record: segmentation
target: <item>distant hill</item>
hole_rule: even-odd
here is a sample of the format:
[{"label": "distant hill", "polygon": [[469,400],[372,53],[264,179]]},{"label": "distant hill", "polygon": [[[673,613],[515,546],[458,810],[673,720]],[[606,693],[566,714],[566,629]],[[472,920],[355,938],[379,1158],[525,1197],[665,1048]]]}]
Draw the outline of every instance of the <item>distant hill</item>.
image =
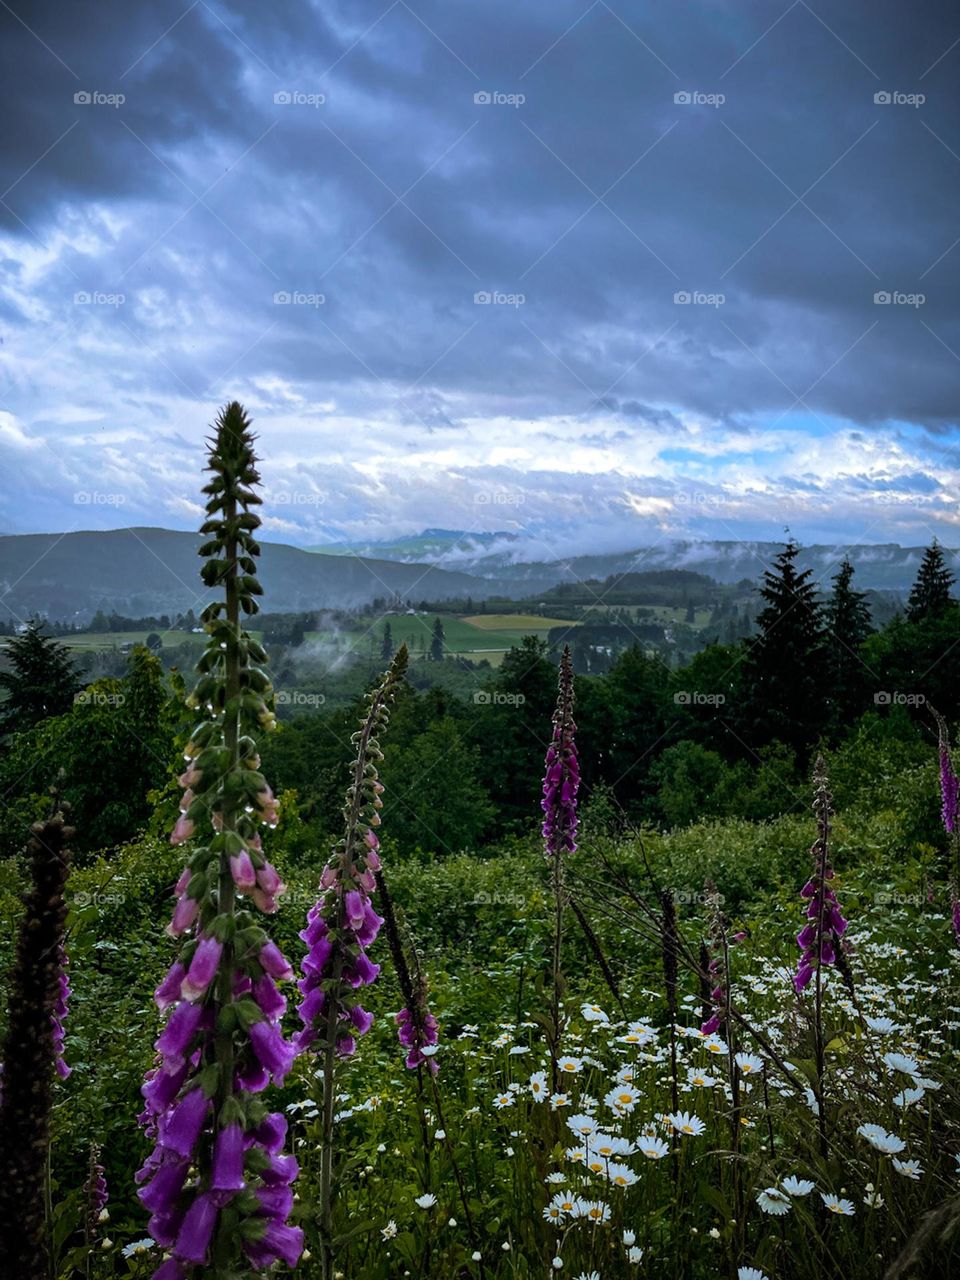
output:
[{"label": "distant hill", "polygon": [[[618,574],[687,569],[707,576],[719,584],[734,584],[746,580],[756,582],[782,547],[782,542],[754,541],[671,541],[620,552],[575,555],[548,560],[530,558],[533,546],[542,554],[543,541],[529,542],[515,535],[447,534],[444,544],[445,565],[488,579],[522,585],[529,597],[560,583],[607,579]],[[856,569],[857,588],[903,594],[910,590],[924,549],[890,544],[851,546],[816,544],[800,549],[800,567],[810,568],[825,590],[844,554],[848,554]],[[418,538],[380,546],[377,553],[387,559],[409,559],[410,548],[444,531],[428,530]]]},{"label": "distant hill", "polygon": [[[721,585],[756,582],[781,548],[780,542],[675,542],[619,553],[590,554],[548,561],[523,561],[531,545],[509,533],[468,534],[430,528],[416,538],[376,544],[378,555],[362,554],[357,546],[342,545],[309,550],[264,541],[260,575],[266,592],[263,607],[274,612],[357,606],[397,595],[411,602],[458,599],[535,599],[564,583],[609,582],[620,575],[629,575],[618,587],[668,593],[685,587],[709,600],[708,578]],[[17,619],[35,613],[63,620],[89,621],[98,608],[131,616],[199,610],[206,597],[199,580],[198,535],[155,528],[134,528],[122,530],[0,536],[0,602]],[[923,548],[884,544],[847,548],[816,545],[801,549],[800,566],[812,568],[822,591],[826,591],[845,551],[854,563],[858,588],[901,596],[910,590]]]},{"label": "distant hill", "polygon": [[487,555],[492,547],[519,541],[519,536],[509,532],[478,533],[430,527],[415,535],[404,538],[362,542],[337,542],[307,547],[307,551],[328,555],[362,555],[410,563],[434,561],[441,558],[449,558],[453,567],[461,568],[464,561]]},{"label": "distant hill", "polygon": [[[122,530],[0,536],[0,605],[21,620],[35,613],[63,620],[87,621],[98,608],[131,616],[199,610],[208,597],[200,582],[199,535],[154,528],[134,528]],[[413,601],[470,597],[483,599],[491,585],[470,574],[392,560],[359,557],[354,554],[324,557],[291,546],[264,542],[262,546],[260,577],[265,593],[262,608],[277,611],[356,606],[377,598],[397,595]],[[503,593],[522,595],[522,590],[498,582]]]}]

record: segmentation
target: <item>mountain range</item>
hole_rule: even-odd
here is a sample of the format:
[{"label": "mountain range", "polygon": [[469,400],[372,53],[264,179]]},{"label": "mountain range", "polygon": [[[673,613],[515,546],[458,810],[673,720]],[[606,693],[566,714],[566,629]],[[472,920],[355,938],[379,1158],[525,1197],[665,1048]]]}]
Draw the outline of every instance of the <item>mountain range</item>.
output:
[{"label": "mountain range", "polygon": [[[508,533],[477,534],[431,528],[413,538],[304,548],[263,542],[260,577],[265,589],[264,607],[272,612],[360,606],[377,598],[401,597],[408,601],[499,598],[533,598],[561,583],[605,579],[613,575],[674,569],[690,569],[726,584],[757,580],[781,547],[777,542],[675,541],[619,553],[587,553],[564,559],[535,559],[532,554],[543,547]],[[198,534],[155,528],[0,536],[0,600],[13,618],[22,619],[35,613],[59,619],[87,621],[98,608],[133,616],[199,610],[207,597],[199,580]],[[856,567],[856,584],[863,589],[903,594],[910,589],[923,548],[881,544],[848,548],[819,545],[802,548],[800,559],[826,591],[841,557],[847,553]]]}]

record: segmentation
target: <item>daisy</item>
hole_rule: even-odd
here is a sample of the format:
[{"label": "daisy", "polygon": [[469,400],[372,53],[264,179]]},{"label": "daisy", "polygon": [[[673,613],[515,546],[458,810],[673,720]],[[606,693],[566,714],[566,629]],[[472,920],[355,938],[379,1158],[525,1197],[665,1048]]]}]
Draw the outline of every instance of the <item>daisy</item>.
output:
[{"label": "daisy", "polygon": [[885,1201],[880,1193],[872,1189],[867,1191],[863,1198],[863,1202],[867,1207],[874,1208],[884,1207]]},{"label": "daisy", "polygon": [[919,1181],[923,1173],[923,1170],[918,1161],[912,1159],[903,1161],[894,1158],[892,1162],[895,1170],[903,1176],[915,1181]]},{"label": "daisy", "polygon": [[559,1193],[551,1200],[549,1207],[556,1207],[563,1214],[572,1214],[577,1203],[576,1197]]},{"label": "daisy", "polygon": [[752,1074],[756,1074],[762,1071],[763,1065],[763,1060],[755,1055],[744,1053],[737,1053],[734,1059],[742,1075],[746,1076]]},{"label": "daisy", "polygon": [[425,1193],[415,1199],[415,1204],[422,1209],[426,1210],[436,1205],[437,1199],[435,1195],[431,1193]]},{"label": "daisy", "polygon": [[639,1150],[646,1158],[656,1160],[666,1157],[670,1151],[669,1144],[662,1138],[649,1136],[645,1136],[640,1139]]},{"label": "daisy", "polygon": [[619,1163],[610,1163],[607,1170],[607,1175],[611,1183],[615,1186],[622,1188],[627,1188],[635,1184],[638,1180],[637,1174],[627,1166]]},{"label": "daisy", "polygon": [[708,1052],[718,1055],[726,1055],[728,1051],[726,1043],[721,1038],[714,1036],[710,1036],[705,1041],[705,1046]]},{"label": "daisy", "polygon": [[738,1280],[768,1280],[765,1274],[760,1270],[751,1266],[741,1266],[738,1270]]},{"label": "daisy", "polygon": [[558,1222],[562,1220],[563,1216],[563,1209],[554,1201],[552,1201],[544,1208],[542,1216],[548,1222]]},{"label": "daisy", "polygon": [[891,1052],[883,1054],[883,1061],[891,1071],[896,1071],[913,1076],[918,1075],[920,1068],[915,1058],[905,1055]]},{"label": "daisy", "polygon": [[381,1230],[381,1235],[384,1241],[395,1238],[398,1233],[398,1227],[396,1221],[391,1219]]},{"label": "daisy", "polygon": [[687,1079],[688,1077],[688,1084],[697,1088],[708,1088],[713,1087],[716,1083],[715,1078],[704,1072],[694,1068],[688,1068]]},{"label": "daisy", "polygon": [[555,1172],[548,1175],[545,1179],[546,1184],[562,1185],[566,1183],[567,1179],[566,1175],[561,1172]]},{"label": "daisy", "polygon": [[597,1133],[590,1138],[589,1143],[590,1147],[600,1155],[609,1158],[613,1156],[625,1156],[633,1153],[635,1147],[626,1139],[606,1134]]},{"label": "daisy", "polygon": [[900,1108],[905,1108],[914,1104],[922,1099],[925,1094],[925,1089],[916,1084],[916,1086],[907,1088],[894,1096],[893,1101],[894,1105]]},{"label": "daisy", "polygon": [[794,1176],[790,1176],[782,1180],[781,1185],[782,1190],[791,1196],[806,1196],[814,1189],[815,1183],[812,1181],[800,1179]]},{"label": "daisy", "polygon": [[602,1223],[610,1220],[610,1208],[602,1202],[598,1201],[594,1202],[587,1202],[585,1206],[585,1211],[582,1216],[594,1223]]},{"label": "daisy", "polygon": [[540,1102],[545,1100],[549,1095],[549,1090],[546,1081],[546,1074],[543,1070],[530,1075],[529,1084],[530,1091],[535,1101]]},{"label": "daisy", "polygon": [[589,1273],[583,1272],[575,1280],[600,1280],[600,1274],[596,1270]]},{"label": "daisy", "polygon": [[495,1098],[493,1104],[496,1109],[500,1110],[508,1108],[514,1104],[514,1097],[512,1093],[508,1092],[499,1095]]},{"label": "daisy", "polygon": [[618,1115],[628,1114],[633,1111],[639,1098],[638,1091],[629,1085],[623,1085],[611,1090],[605,1097],[604,1101],[607,1106]]},{"label": "daisy", "polygon": [[756,1198],[759,1206],[763,1212],[775,1216],[782,1216],[788,1213],[790,1209],[790,1201],[787,1195],[776,1189],[771,1187],[760,1192]]},{"label": "daisy", "polygon": [[861,1124],[856,1131],[863,1137],[876,1149],[886,1155],[897,1155],[905,1149],[906,1143],[898,1137],[887,1132],[880,1126],[873,1124]]},{"label": "daisy", "polygon": [[587,1022],[596,1023],[609,1023],[609,1017],[598,1004],[584,1004],[581,1009],[582,1015]]},{"label": "daisy", "polygon": [[578,1073],[582,1067],[582,1059],[568,1055],[560,1058],[557,1065],[561,1071],[567,1072],[573,1074]]},{"label": "daisy", "polygon": [[667,1120],[675,1132],[688,1136],[700,1136],[705,1130],[705,1123],[698,1117],[686,1112],[679,1112],[666,1116]]},{"label": "daisy", "polygon": [[892,1033],[902,1029],[893,1020],[888,1017],[874,1017],[868,1016],[864,1019],[870,1029],[880,1033]]},{"label": "daisy", "polygon": [[643,1255],[643,1249],[639,1247],[633,1246],[627,1250],[627,1259],[630,1264],[638,1264],[642,1261]]},{"label": "daisy", "polygon": [[586,1137],[596,1133],[599,1128],[597,1121],[591,1116],[583,1114],[576,1114],[569,1117],[566,1122],[568,1127],[573,1132],[579,1136]]},{"label": "daisy", "polygon": [[853,1203],[847,1199],[841,1199],[835,1196],[820,1192],[821,1198],[827,1209],[832,1213],[843,1216],[853,1216],[855,1212]]},{"label": "daisy", "polygon": [[570,1100],[568,1094],[558,1093],[551,1096],[551,1106],[554,1111],[559,1110],[570,1105]]}]

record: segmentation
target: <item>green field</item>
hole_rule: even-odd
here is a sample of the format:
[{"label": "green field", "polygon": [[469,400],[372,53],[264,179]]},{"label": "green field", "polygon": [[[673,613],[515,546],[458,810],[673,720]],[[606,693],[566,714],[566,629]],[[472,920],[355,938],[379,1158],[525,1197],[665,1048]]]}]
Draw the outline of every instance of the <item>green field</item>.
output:
[{"label": "green field", "polygon": [[416,616],[400,614],[377,620],[371,627],[371,636],[382,637],[385,622],[389,621],[394,645],[406,642],[414,659],[429,650],[435,619],[439,615],[444,629],[444,650],[448,654],[488,660],[494,665],[498,665],[506,651],[518,644],[524,635],[536,635],[543,639],[552,627],[579,625],[560,619],[530,615],[475,615],[468,617],[429,614]]}]

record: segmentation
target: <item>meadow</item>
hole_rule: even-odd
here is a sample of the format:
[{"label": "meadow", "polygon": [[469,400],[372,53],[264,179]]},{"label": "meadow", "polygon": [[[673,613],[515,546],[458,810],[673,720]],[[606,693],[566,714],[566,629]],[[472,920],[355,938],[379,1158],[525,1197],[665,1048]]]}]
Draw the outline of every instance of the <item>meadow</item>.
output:
[{"label": "meadow", "polygon": [[[264,648],[244,623],[257,614],[256,469],[247,417],[236,403],[222,411],[211,446],[202,581],[218,595],[202,616],[206,639],[192,690],[138,648],[128,677],[63,688],[60,716],[20,669],[4,677],[10,700],[35,709],[33,730],[11,736],[14,782],[52,774],[53,791],[23,794],[16,817],[32,821],[30,843],[6,856],[0,898],[6,1005],[0,1121],[0,1269],[11,1276],[230,1280],[291,1272],[321,1280],[531,1280],[535,1277],[769,1280],[913,1280],[950,1274],[960,1219],[958,790],[948,724],[935,713],[931,743],[902,714],[884,737],[874,716],[855,737],[823,742],[780,787],[779,817],[706,816],[711,782],[746,786],[746,775],[694,741],[671,748],[686,771],[643,775],[695,800],[689,819],[660,825],[634,820],[583,744],[629,772],[643,760],[636,720],[659,704],[628,702],[624,680],[667,676],[637,651],[596,685],[575,677],[569,649],[553,663],[529,632],[504,666],[532,695],[483,701],[492,787],[484,792],[439,688],[410,695],[403,632],[388,667],[339,719],[315,719],[344,767],[315,763],[343,803],[339,813],[303,805],[294,786],[274,793],[266,767],[292,765],[268,740],[307,742],[294,725],[278,727]],[[11,645],[69,680],[68,659],[36,630]],[[539,757],[536,793],[508,788],[534,751]],[[472,841],[469,810],[483,808],[492,838]],[[429,798],[414,827],[403,817],[412,791]],[[71,791],[87,768],[105,792]],[[496,637],[506,618],[489,617],[471,630]],[[666,686],[665,704],[686,709],[693,699]],[[530,678],[550,681],[545,713]],[[144,772],[152,756],[179,763]]]}]

